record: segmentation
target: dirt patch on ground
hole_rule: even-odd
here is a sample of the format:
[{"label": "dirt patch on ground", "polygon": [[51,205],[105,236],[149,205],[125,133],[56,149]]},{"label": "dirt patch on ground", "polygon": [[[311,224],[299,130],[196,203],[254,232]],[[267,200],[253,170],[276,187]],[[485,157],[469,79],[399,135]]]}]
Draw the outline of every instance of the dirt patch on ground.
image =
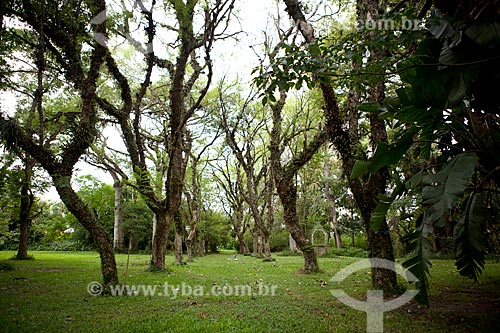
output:
[{"label": "dirt patch on ground", "polygon": [[468,333],[477,332],[500,332],[500,294],[493,292],[491,293],[473,288],[469,289],[454,290],[446,288],[429,296],[429,308],[419,305],[414,302],[408,304],[397,311],[401,315],[410,315],[417,322],[421,323],[422,327],[435,325],[448,328],[450,332],[464,332]]},{"label": "dirt patch on ground", "polygon": [[497,313],[500,317],[500,298],[498,295],[486,293],[485,292],[472,289],[473,290],[455,290],[453,291],[449,290],[441,291],[438,295],[429,297],[431,306],[436,307],[445,311],[452,311],[456,313],[479,314],[492,314]]}]

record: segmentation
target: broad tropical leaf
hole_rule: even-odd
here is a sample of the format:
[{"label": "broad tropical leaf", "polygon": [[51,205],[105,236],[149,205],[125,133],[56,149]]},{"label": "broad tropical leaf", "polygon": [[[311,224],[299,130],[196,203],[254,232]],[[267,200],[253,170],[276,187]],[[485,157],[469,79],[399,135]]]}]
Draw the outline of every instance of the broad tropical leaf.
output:
[{"label": "broad tropical leaf", "polygon": [[449,210],[455,206],[462,197],[467,185],[471,178],[477,162],[476,157],[469,153],[463,153],[455,157],[442,168],[438,173],[427,175],[423,178],[424,187],[422,193],[423,204],[426,212],[426,223],[443,227],[445,223],[445,217]]},{"label": "broad tropical leaf", "polygon": [[481,226],[484,222],[485,210],[485,205],[483,200],[476,194],[472,193],[468,198],[465,205],[464,214],[456,225],[454,231],[454,239],[457,245],[456,256],[456,267],[460,274],[476,281],[484,268],[485,258],[485,241]]},{"label": "broad tropical leaf", "polygon": [[380,227],[385,219],[388,211],[398,196],[402,195],[405,191],[405,184],[401,183],[395,188],[390,196],[381,193],[378,197],[378,202],[376,207],[372,213],[370,222],[370,226],[372,230],[377,231],[381,228]]},{"label": "broad tropical leaf", "polygon": [[388,144],[379,143],[375,153],[368,161],[357,160],[354,166],[350,176],[353,179],[364,176],[368,172],[374,173],[386,166],[394,165],[401,160],[413,143],[413,137],[419,130],[416,126],[402,132],[396,142]]},{"label": "broad tropical leaf", "polygon": [[431,251],[432,247],[428,237],[432,232],[432,226],[426,223],[425,212],[416,219],[416,228],[406,241],[406,250],[412,252],[412,256],[402,264],[406,268],[420,280],[416,284],[416,288],[420,290],[415,299],[419,303],[428,306],[428,282],[427,275],[430,275],[429,269],[432,265],[428,258]]}]

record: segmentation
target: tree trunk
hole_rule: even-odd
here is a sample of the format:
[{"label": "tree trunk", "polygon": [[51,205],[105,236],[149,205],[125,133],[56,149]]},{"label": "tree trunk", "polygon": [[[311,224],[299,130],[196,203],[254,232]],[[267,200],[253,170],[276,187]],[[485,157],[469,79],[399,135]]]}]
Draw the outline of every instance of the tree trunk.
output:
[{"label": "tree trunk", "polygon": [[[392,242],[388,227],[385,218],[382,222],[378,230],[373,230],[371,223],[371,219],[372,213],[376,206],[378,201],[377,196],[381,191],[380,187],[385,186],[385,177],[376,174],[371,176],[373,180],[379,179],[379,182],[372,181],[366,184],[361,184],[357,181],[351,180],[351,188],[358,207],[361,213],[363,225],[367,236],[367,242],[370,258],[379,258],[394,262],[395,260]],[[392,293],[397,289],[397,278],[395,270],[389,270],[376,268],[372,268],[372,283],[374,288]]]},{"label": "tree trunk", "polygon": [[20,236],[18,250],[16,257],[16,259],[23,260],[29,258],[28,253],[28,248],[29,244],[28,239],[28,232],[30,221],[30,214],[34,199],[33,195],[30,193],[28,184],[24,183],[21,188],[20,210],[19,219]]},{"label": "tree trunk", "polygon": [[263,244],[263,238],[261,234],[259,232],[257,239],[257,256],[260,257],[258,258],[263,257],[264,250],[263,249],[264,245]]},{"label": "tree trunk", "polygon": [[113,243],[114,249],[121,253],[125,252],[124,232],[123,219],[123,207],[122,194],[123,184],[120,180],[115,180],[114,185],[114,216]]},{"label": "tree trunk", "polygon": [[324,194],[329,203],[331,216],[332,220],[332,224],[335,240],[335,245],[338,249],[342,248],[342,242],[338,224],[337,214],[337,210],[335,202],[335,199],[330,192],[330,187],[328,182],[329,174],[329,167],[327,163],[325,163],[324,167],[325,185],[324,190]]},{"label": "tree trunk", "polygon": [[269,168],[271,174],[268,179],[265,180],[266,191],[265,196],[266,203],[267,207],[267,216],[264,227],[262,231],[264,246],[264,253],[265,261],[273,261],[272,259],[270,241],[270,236],[273,229],[274,223],[274,202],[273,198],[274,194],[274,185],[272,173],[272,168]]},{"label": "tree trunk", "polygon": [[119,283],[116,263],[114,254],[113,245],[111,239],[97,218],[83,201],[78,196],[71,187],[71,177],[68,175],[52,174],[52,178],[57,191],[61,199],[68,209],[89,232],[96,245],[97,245],[101,261],[101,269],[103,278],[104,287],[107,291],[110,285],[116,285]]},{"label": "tree trunk", "polygon": [[339,228],[337,215],[337,211],[334,198],[330,196],[329,195],[328,200],[330,204],[330,210],[332,219],[332,223],[335,241],[336,248],[341,249],[342,247],[342,243],[341,234]]},{"label": "tree trunk", "polygon": [[175,252],[175,260],[177,265],[182,265],[184,264],[183,259],[183,247],[182,249],[183,244],[182,240],[183,238],[183,230],[180,220],[176,218],[175,229],[175,240],[174,244]]},{"label": "tree trunk", "polygon": [[[371,230],[370,223],[371,213],[376,206],[378,194],[384,193],[387,176],[386,170],[379,170],[363,183],[357,180],[349,180],[350,187],[363,218],[371,259],[376,257],[394,261],[392,244],[385,221],[379,230],[375,232]],[[329,83],[321,82],[319,85],[321,89],[324,101],[324,113],[326,121],[326,128],[330,141],[334,144],[342,159],[344,174],[350,175],[352,171],[356,157],[353,151],[359,143],[359,137],[358,133],[353,134],[343,129],[344,123],[334,88]],[[295,0],[284,0],[288,14],[293,18],[297,26],[307,43],[316,43],[313,26],[307,21],[302,11],[299,1]],[[374,288],[392,291],[396,285],[396,272],[372,268],[372,275]],[[387,136],[384,121],[374,114],[370,114],[370,139],[373,150],[378,142],[387,142]],[[370,17],[374,18],[380,14],[378,2],[374,0],[364,1],[357,0],[357,11],[358,19],[364,20]],[[380,81],[373,85],[370,90],[371,100],[379,102],[383,101],[384,82]],[[380,55],[380,50],[370,49],[370,62]],[[359,101],[355,101],[347,107],[357,108]]]},{"label": "tree trunk", "polygon": [[205,254],[205,242],[202,237],[199,237],[198,242],[198,256],[203,257]]},{"label": "tree trunk", "polygon": [[167,244],[168,233],[170,228],[170,217],[163,211],[159,211],[155,214],[156,226],[153,238],[152,249],[152,256],[150,265],[150,269],[154,271],[157,270],[165,270],[165,255]]},{"label": "tree trunk", "polygon": [[254,231],[253,236],[253,241],[252,256],[257,257],[258,255],[258,236],[257,231]]},{"label": "tree trunk", "polygon": [[189,234],[186,240],[186,244],[188,261],[191,262],[193,261],[193,246],[196,244],[197,240],[196,233],[197,235],[196,229],[196,225],[194,225],[190,230]]},{"label": "tree trunk", "polygon": [[297,249],[297,244],[295,240],[289,232],[289,244],[290,250],[292,253],[296,253],[298,252]]},{"label": "tree trunk", "polygon": [[24,179],[23,177],[20,193],[20,200],[19,223],[20,236],[17,255],[16,258],[20,260],[29,259],[28,253],[29,241],[28,235],[29,233],[29,228],[31,220],[30,216],[34,201],[34,196],[31,191],[31,180],[33,172],[33,168],[35,164],[35,160],[27,156],[23,158],[24,166]]},{"label": "tree trunk", "polygon": [[[369,258],[382,258],[394,262],[395,260],[393,251],[393,247],[387,224],[384,222],[380,230],[376,232],[369,230],[367,238],[370,251]],[[389,270],[376,268],[372,268],[372,283],[374,288],[392,293],[397,289],[397,278],[395,270]]]},{"label": "tree trunk", "polygon": [[264,255],[264,260],[268,261],[272,261],[271,247],[270,244],[270,234],[268,233],[264,233],[263,236]]},{"label": "tree trunk", "polygon": [[236,233],[239,245],[239,251],[237,251],[241,254],[246,255],[249,253],[249,249],[244,237],[245,236],[240,233]]},{"label": "tree trunk", "polygon": [[314,248],[310,247],[308,247],[303,250],[304,262],[304,272],[308,273],[309,272],[318,272],[319,270],[319,265],[317,259],[316,253],[314,252]]},{"label": "tree trunk", "polygon": [[298,247],[302,251],[304,258],[304,273],[310,273],[319,272],[319,267],[316,255],[307,235],[300,225],[297,213],[296,202],[297,191],[295,186],[291,183],[294,179],[283,179],[279,182],[276,182],[278,193],[282,203],[284,214],[284,220],[292,237],[295,241]]}]

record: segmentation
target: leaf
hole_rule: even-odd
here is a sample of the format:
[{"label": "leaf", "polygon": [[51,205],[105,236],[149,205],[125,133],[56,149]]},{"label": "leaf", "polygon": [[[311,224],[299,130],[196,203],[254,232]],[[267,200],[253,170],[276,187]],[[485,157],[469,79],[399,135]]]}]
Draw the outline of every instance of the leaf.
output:
[{"label": "leaf", "polygon": [[429,269],[432,265],[429,259],[429,255],[432,249],[432,246],[428,238],[428,237],[432,231],[432,226],[426,224],[425,212],[420,214],[416,221],[416,229],[409,237],[406,246],[407,251],[412,251],[412,256],[401,265],[406,268],[420,280],[416,284],[416,288],[420,290],[415,299],[418,303],[428,306],[428,280],[427,275],[430,275]]},{"label": "leaf", "polygon": [[372,112],[370,113],[377,112],[386,112],[387,110],[387,108],[377,102],[366,102],[368,103],[363,103],[358,106],[358,108],[360,111],[367,112]]},{"label": "leaf", "polygon": [[444,217],[448,212],[462,197],[466,187],[470,180],[477,162],[475,157],[469,153],[463,153],[455,157],[442,168],[438,173],[428,175],[423,178],[424,187],[422,193],[423,204],[426,212],[426,222],[431,225],[444,226]]},{"label": "leaf", "polygon": [[422,171],[421,171],[414,175],[405,183],[406,189],[409,189],[414,188],[421,183],[423,178],[423,174]]},{"label": "leaf", "polygon": [[395,114],[395,118],[405,123],[421,123],[426,121],[430,119],[431,114],[424,109],[417,107],[413,105],[409,105],[397,110],[399,111]]},{"label": "leaf", "polygon": [[456,225],[454,231],[454,239],[457,245],[456,254],[456,261],[455,265],[460,274],[476,281],[484,268],[485,258],[485,238],[480,226],[484,223],[486,207],[483,200],[476,194],[472,193],[466,202],[465,207],[464,214]]},{"label": "leaf", "polygon": [[405,191],[405,184],[400,183],[393,191],[390,197],[384,194],[380,194],[378,197],[379,200],[376,207],[372,213],[370,222],[370,226],[373,231],[378,231],[384,220],[386,216],[388,211],[398,196],[402,195]]},{"label": "leaf", "polygon": [[500,23],[492,21],[487,23],[477,23],[473,24],[465,30],[465,34],[474,41],[478,44],[485,47],[494,47],[500,45]]},{"label": "leaf", "polygon": [[396,91],[396,92],[401,103],[401,105],[410,105],[411,103],[410,98],[409,100],[407,89],[403,88],[398,88]]},{"label": "leaf", "polygon": [[374,155],[369,160],[365,161],[360,160],[356,161],[350,176],[353,179],[360,177],[369,172],[374,173],[386,166],[393,165],[400,161],[401,159],[411,146],[413,142],[413,136],[420,130],[416,127],[412,127],[409,129],[404,131],[400,137],[395,143],[389,144],[379,143]]},{"label": "leaf", "polygon": [[370,166],[372,163],[369,161],[357,160],[354,165],[351,173],[350,178],[353,179],[360,177],[361,177],[366,174],[369,170]]}]

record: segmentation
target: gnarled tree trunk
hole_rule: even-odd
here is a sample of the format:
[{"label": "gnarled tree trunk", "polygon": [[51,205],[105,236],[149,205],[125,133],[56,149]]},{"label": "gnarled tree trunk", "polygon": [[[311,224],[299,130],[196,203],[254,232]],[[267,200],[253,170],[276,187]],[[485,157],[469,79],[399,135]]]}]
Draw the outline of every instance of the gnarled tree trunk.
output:
[{"label": "gnarled tree trunk", "polygon": [[293,179],[286,180],[276,181],[277,189],[284,211],[284,221],[286,224],[291,235],[295,241],[298,248],[302,251],[304,258],[304,272],[308,273],[319,272],[319,267],[317,258],[309,238],[304,229],[300,226],[298,217],[296,204],[297,194],[297,190],[295,185]]},{"label": "gnarled tree trunk", "polygon": [[165,270],[165,253],[166,251],[168,234],[170,226],[170,218],[165,211],[161,210],[156,212],[155,213],[156,228],[154,229],[152,245],[152,255],[150,265],[150,270]]},{"label": "gnarled tree trunk", "polygon": [[[324,113],[326,121],[326,128],[330,141],[334,144],[342,159],[344,174],[351,175],[356,158],[353,151],[359,143],[359,137],[357,119],[357,104],[359,100],[349,99],[345,112],[348,116],[349,130],[343,129],[344,123],[335,91],[329,82],[320,82],[319,86],[322,92],[324,101]],[[387,176],[386,170],[380,170],[361,182],[356,179],[350,179],[349,184],[354,196],[357,205],[361,212],[364,226],[367,233],[367,240],[371,258],[381,258],[394,261],[392,244],[385,221],[377,231],[372,230],[370,224],[371,215],[376,206],[378,194],[384,193]],[[316,39],[313,27],[305,18],[298,0],[284,0],[288,14],[292,17],[302,35],[307,43],[315,43]],[[396,272],[372,267],[372,281],[375,288],[394,292],[396,285]],[[385,8],[379,8],[378,1],[373,0],[365,1],[358,0],[357,5],[357,11],[358,19],[377,18],[380,13],[379,9],[385,10]],[[384,122],[375,115],[370,115],[371,135],[371,143],[374,149],[376,142],[387,142]],[[370,93],[372,100],[380,102],[380,98],[383,98],[384,85],[382,81],[371,86]],[[370,49],[371,59],[376,59],[380,51]]]},{"label": "gnarled tree trunk", "polygon": [[61,199],[68,209],[80,222],[90,234],[98,249],[101,260],[101,269],[103,277],[104,286],[114,285],[118,285],[118,276],[115,258],[111,239],[95,215],[81,199],[77,195],[71,186],[71,175],[62,175],[56,172],[51,175],[57,191]]}]

